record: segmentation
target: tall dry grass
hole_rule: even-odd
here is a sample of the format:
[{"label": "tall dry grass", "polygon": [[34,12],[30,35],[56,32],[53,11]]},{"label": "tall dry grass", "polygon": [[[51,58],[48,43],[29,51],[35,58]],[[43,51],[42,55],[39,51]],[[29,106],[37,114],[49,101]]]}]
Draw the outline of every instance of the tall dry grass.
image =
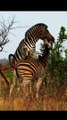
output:
[{"label": "tall dry grass", "polygon": [[65,89],[63,88],[61,88],[56,91],[52,93],[50,93],[48,92],[48,88],[45,88],[43,87],[40,94],[41,94],[38,100],[34,97],[28,96],[30,97],[26,98],[25,97],[22,92],[23,91],[19,91],[19,93],[15,92],[17,91],[15,90],[11,98],[9,98],[8,93],[8,89],[3,79],[2,78],[1,76],[0,79],[0,110],[6,111],[9,110],[11,111],[18,110],[16,111],[21,110],[29,111],[29,110],[33,111],[38,110],[42,111],[42,110],[46,111],[51,110],[49,111],[53,110],[51,111],[55,110],[54,111],[58,110],[62,111],[60,110],[65,110],[66,112],[67,108],[67,96],[65,92]]}]

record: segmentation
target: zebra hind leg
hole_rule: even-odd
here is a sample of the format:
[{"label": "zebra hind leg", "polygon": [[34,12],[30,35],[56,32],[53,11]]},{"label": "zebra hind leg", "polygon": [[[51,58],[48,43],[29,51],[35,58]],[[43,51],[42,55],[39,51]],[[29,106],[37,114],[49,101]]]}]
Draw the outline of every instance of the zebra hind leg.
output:
[{"label": "zebra hind leg", "polygon": [[10,86],[9,94],[9,98],[11,98],[13,90],[14,90],[14,87],[16,83],[16,72],[14,71],[13,81],[11,85]]},{"label": "zebra hind leg", "polygon": [[42,81],[42,77],[38,79],[36,83],[36,99],[39,99],[39,92],[41,85]]},{"label": "zebra hind leg", "polygon": [[28,98],[32,93],[32,84],[31,80],[26,80],[28,81],[23,80],[23,92],[25,96],[25,98]]}]

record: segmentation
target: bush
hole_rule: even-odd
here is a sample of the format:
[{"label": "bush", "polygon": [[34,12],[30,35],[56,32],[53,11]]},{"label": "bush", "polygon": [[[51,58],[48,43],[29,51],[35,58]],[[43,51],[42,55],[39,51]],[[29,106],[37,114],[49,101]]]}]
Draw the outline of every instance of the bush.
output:
[{"label": "bush", "polygon": [[14,75],[12,70],[10,69],[9,68],[6,72],[6,75],[9,79],[11,84],[13,81],[13,79]]}]

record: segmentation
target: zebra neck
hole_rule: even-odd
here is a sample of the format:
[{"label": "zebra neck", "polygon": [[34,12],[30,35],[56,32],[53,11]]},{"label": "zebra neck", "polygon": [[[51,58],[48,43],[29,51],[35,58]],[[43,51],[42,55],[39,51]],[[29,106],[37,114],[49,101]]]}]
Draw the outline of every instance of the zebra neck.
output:
[{"label": "zebra neck", "polygon": [[39,60],[44,67],[46,66],[46,62],[43,58],[42,60],[42,56],[39,56]]}]

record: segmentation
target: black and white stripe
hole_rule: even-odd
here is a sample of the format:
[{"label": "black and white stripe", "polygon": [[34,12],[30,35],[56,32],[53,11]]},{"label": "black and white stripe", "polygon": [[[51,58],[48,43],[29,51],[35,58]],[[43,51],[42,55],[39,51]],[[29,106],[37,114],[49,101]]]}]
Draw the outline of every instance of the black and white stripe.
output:
[{"label": "black and white stripe", "polygon": [[13,58],[13,62],[17,63],[15,62],[22,60],[20,59],[25,59],[29,57],[33,58],[37,58],[35,49],[36,43],[39,39],[41,39],[45,42],[44,43],[49,45],[49,42],[53,41],[54,39],[52,35],[51,35],[47,29],[47,25],[43,24],[44,23],[40,23],[38,24],[37,24],[32,27],[26,31],[25,36],[25,37],[20,43],[14,54],[15,58],[14,60]]},{"label": "black and white stripe", "polygon": [[[32,93],[33,83],[37,83],[35,84],[36,90],[36,98],[40,97],[39,96],[39,90],[41,85],[45,70],[46,62],[47,64],[48,60],[49,51],[47,51],[47,54],[44,54],[37,59],[33,59],[31,58],[24,60],[22,60],[16,63],[18,64],[14,65],[11,60],[10,62],[11,66],[15,69],[15,76],[17,76],[17,80],[18,82],[20,78],[22,86],[23,89],[23,92],[25,92],[27,97],[29,93],[30,95]],[[10,95],[12,93],[13,87],[12,88],[10,91]],[[26,88],[28,88],[28,93],[27,93]]]}]

